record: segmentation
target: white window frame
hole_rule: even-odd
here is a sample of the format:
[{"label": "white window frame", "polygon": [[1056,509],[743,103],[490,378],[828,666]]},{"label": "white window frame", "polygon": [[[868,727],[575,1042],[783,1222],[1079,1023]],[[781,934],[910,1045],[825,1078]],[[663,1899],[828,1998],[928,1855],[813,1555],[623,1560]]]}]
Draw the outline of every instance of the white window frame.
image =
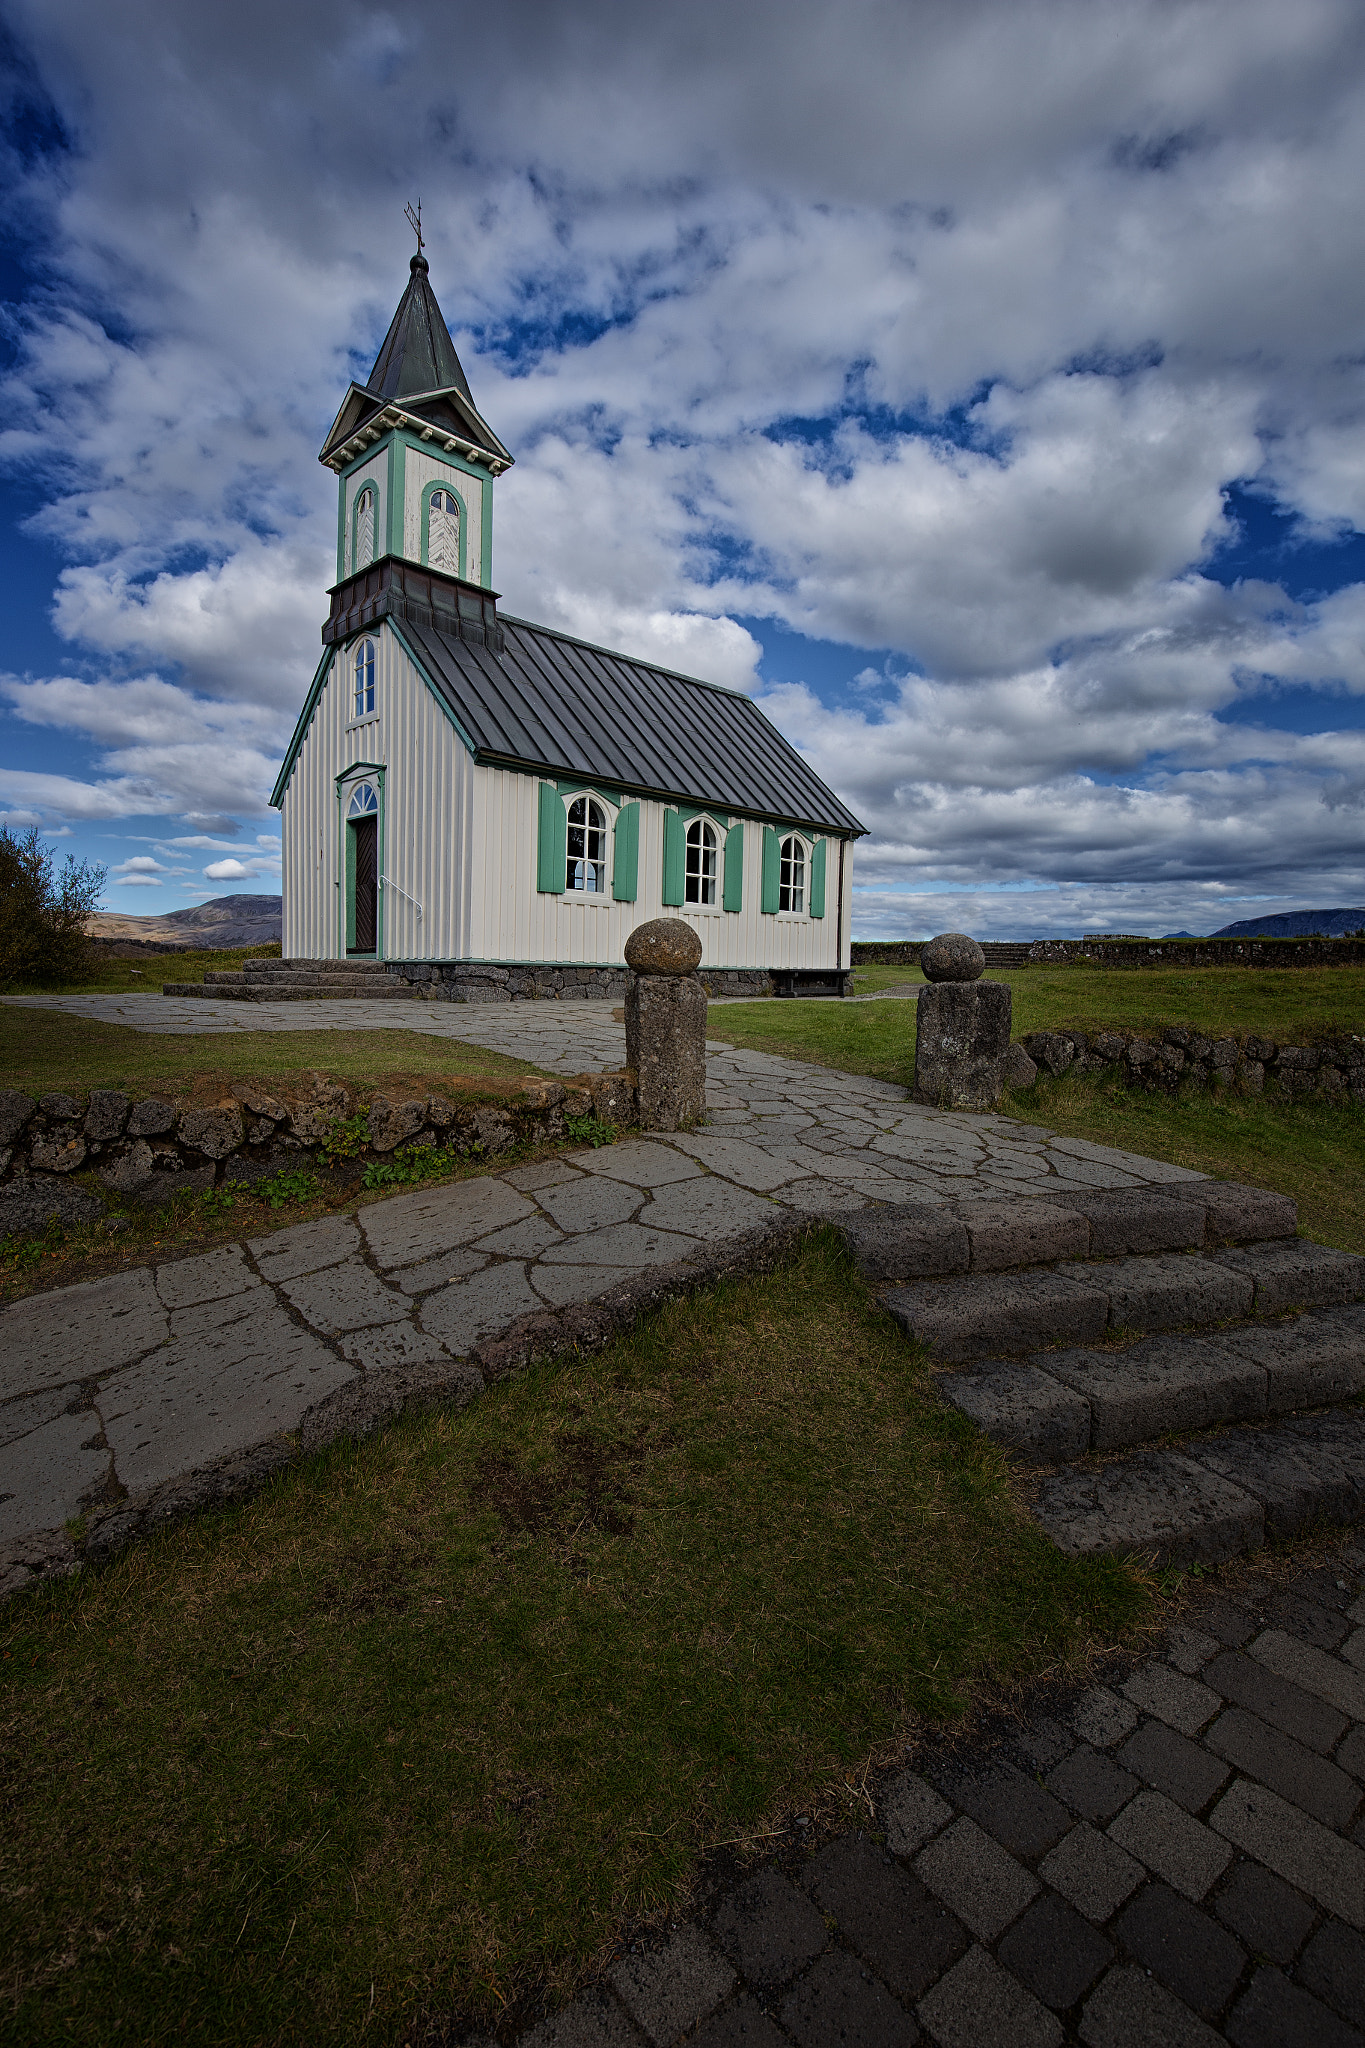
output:
[{"label": "white window frame", "polygon": [[[363,634],[347,648],[347,697],[349,713],[345,722],[347,731],[374,723],[378,720],[378,683],[379,653],[378,642],[374,634]],[[357,664],[361,649],[368,644],[371,651],[369,695],[371,699],[370,708],[360,711],[355,708],[358,692],[356,680]]]},{"label": "white window frame", "polygon": [[[575,905],[609,906],[612,902],[612,857],[614,841],[615,808],[594,792],[581,790],[562,798],[566,812],[566,840],[565,885],[561,901]],[[572,821],[572,809],[581,802],[589,807],[582,830],[590,830],[590,808],[595,807],[602,817],[602,856],[600,862],[602,881],[600,889],[591,890],[575,887],[569,879],[574,862],[568,847],[568,834],[576,829]]]},{"label": "white window frame", "polygon": [[[723,913],[725,843],[727,834],[715,818],[707,814],[701,814],[688,820],[684,830],[684,900],[675,913],[685,918],[694,916],[719,918]],[[709,829],[713,837],[715,861],[713,881],[715,890],[714,899],[709,902],[691,901],[687,895],[692,830],[698,826]]]},{"label": "white window frame", "polygon": [[[800,833],[782,834],[779,841],[779,901],[778,916],[805,922],[809,917],[809,899],[811,848]],[[787,863],[786,847],[793,844],[801,853],[801,906],[795,909],[783,907],[782,896],[792,894],[791,884],[782,881],[783,870]]]}]

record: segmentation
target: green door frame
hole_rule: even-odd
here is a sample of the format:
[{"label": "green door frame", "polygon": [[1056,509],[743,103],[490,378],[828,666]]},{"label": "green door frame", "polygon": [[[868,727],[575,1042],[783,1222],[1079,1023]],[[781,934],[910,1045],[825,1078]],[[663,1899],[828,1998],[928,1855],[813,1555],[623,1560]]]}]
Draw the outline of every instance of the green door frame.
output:
[{"label": "green door frame", "polygon": [[348,796],[346,785],[368,779],[376,781],[379,802],[376,859],[376,948],[373,959],[384,960],[384,894],[381,879],[384,869],[386,789],[386,768],[380,764],[359,762],[350,764],[335,777],[339,827],[338,846],[343,865],[339,898],[339,955],[344,960],[348,955],[348,936],[354,929],[354,863],[349,821],[345,813]]}]

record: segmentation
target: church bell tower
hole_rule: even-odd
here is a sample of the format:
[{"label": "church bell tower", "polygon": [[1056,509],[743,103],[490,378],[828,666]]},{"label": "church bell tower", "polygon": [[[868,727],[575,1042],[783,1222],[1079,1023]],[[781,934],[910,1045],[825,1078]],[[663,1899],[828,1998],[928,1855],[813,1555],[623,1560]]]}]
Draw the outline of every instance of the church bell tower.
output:
[{"label": "church bell tower", "polygon": [[319,457],[339,477],[337,584],[345,584],[388,558],[433,572],[432,581],[446,577],[491,592],[492,482],[514,459],[479,414],[429,279],[429,265],[419,243],[408,284],[365,385],[351,384]]}]

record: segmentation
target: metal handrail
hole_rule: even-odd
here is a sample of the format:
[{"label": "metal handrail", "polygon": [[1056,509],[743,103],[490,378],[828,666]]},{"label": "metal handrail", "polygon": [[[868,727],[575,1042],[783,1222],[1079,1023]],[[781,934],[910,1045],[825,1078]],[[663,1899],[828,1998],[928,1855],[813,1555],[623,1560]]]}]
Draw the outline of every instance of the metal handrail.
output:
[{"label": "metal handrail", "polygon": [[396,891],[414,905],[419,921],[422,917],[423,910],[420,902],[389,877],[381,875],[379,879],[381,886],[387,886]]}]

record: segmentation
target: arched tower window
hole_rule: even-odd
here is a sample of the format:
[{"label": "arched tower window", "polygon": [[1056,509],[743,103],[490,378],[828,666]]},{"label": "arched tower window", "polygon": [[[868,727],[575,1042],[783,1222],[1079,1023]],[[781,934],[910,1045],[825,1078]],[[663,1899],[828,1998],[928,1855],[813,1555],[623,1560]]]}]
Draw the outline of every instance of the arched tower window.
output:
[{"label": "arched tower window", "polygon": [[375,706],[375,649],[373,640],[366,638],[358,642],[354,655],[353,671],[354,679],[354,718],[360,718],[373,714]]},{"label": "arched tower window", "polygon": [[352,819],[361,819],[377,814],[379,807],[377,794],[373,786],[366,781],[354,787],[348,809],[348,817]]},{"label": "arched tower window", "polygon": [[377,527],[377,493],[372,485],[366,485],[358,495],[355,506],[354,523],[353,571],[358,571],[374,562]]},{"label": "arched tower window", "polygon": [[688,825],[686,836],[685,900],[689,904],[712,905],[716,902],[717,842],[714,828],[703,819],[696,819]]},{"label": "arched tower window", "polygon": [[430,494],[428,505],[428,537],[427,560],[429,566],[452,576],[460,576],[460,504],[454,493],[442,487],[436,487]]},{"label": "arched tower window", "polygon": [[604,814],[600,806],[590,798],[581,795],[569,805],[567,823],[567,857],[566,890],[600,895],[606,888],[606,827]]},{"label": "arched tower window", "polygon": [[802,841],[793,835],[781,841],[779,909],[784,912],[803,912],[805,897],[805,851]]}]

